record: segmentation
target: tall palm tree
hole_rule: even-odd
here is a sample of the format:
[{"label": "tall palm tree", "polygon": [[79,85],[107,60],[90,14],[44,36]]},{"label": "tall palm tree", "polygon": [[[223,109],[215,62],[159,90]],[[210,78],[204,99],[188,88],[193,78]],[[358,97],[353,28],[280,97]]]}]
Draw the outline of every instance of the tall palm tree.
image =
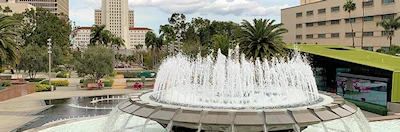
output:
[{"label": "tall palm tree", "polygon": [[6,6],[3,11],[3,13],[7,13],[5,14],[9,15],[9,13],[13,12],[10,8],[9,6]]},{"label": "tall palm tree", "polygon": [[9,61],[13,64],[18,64],[20,55],[19,55],[18,51],[20,47],[17,41],[20,37],[20,33],[18,30],[22,28],[15,28],[20,26],[21,23],[13,17],[7,16],[3,14],[0,14],[0,54],[1,58],[3,58]]},{"label": "tall palm tree", "polygon": [[[364,4],[362,4],[362,31],[360,32],[364,33],[364,23],[365,9],[364,11],[365,7],[364,9]],[[363,47],[364,37],[364,35],[362,35],[361,38],[361,47]],[[364,0],[361,1],[364,3]]]},{"label": "tall palm tree", "polygon": [[118,49],[125,46],[125,40],[120,37],[112,37],[111,40],[112,42],[111,47],[117,47]]},{"label": "tall palm tree", "polygon": [[388,20],[384,20],[380,22],[377,22],[377,27],[380,26],[383,28],[384,28],[385,32],[387,36],[387,40],[388,38],[390,42],[390,46],[392,46],[392,39],[395,31],[399,28],[400,28],[400,17],[396,17],[398,18],[392,18]]},{"label": "tall palm tree", "polygon": [[152,59],[153,57],[152,62],[153,60],[152,65],[153,69],[155,65],[155,52],[157,40],[156,34],[152,32],[147,32],[145,36],[145,44],[147,48],[151,48],[152,54]]},{"label": "tall palm tree", "polygon": [[92,27],[90,37],[91,35],[90,44],[90,45],[94,45],[98,44],[108,46],[112,41],[113,35],[110,31],[106,30],[105,29],[106,26],[104,25],[93,25]]},{"label": "tall palm tree", "polygon": [[275,56],[286,53],[284,49],[284,43],[282,40],[282,34],[289,32],[287,29],[281,28],[282,23],[275,24],[275,20],[265,19],[253,19],[253,25],[249,22],[247,20],[243,20],[241,24],[242,29],[241,30],[239,36],[240,48],[241,52],[245,54],[247,58],[252,58],[254,59],[259,58],[263,59],[265,58],[270,59]]},{"label": "tall palm tree", "polygon": [[[343,8],[347,13],[348,11],[349,17],[349,22],[350,20],[352,34],[354,34],[353,23],[351,16],[351,12],[355,10],[356,8],[356,4],[352,1],[354,0],[347,0],[345,4],[344,3]],[[355,35],[352,35],[353,48],[355,47],[355,43],[354,39]]]},{"label": "tall palm tree", "polygon": [[212,40],[212,44],[214,51],[218,51],[218,49],[220,49],[222,54],[224,54],[226,56],[228,55],[229,49],[233,49],[234,47],[234,45],[232,45],[230,40],[232,40],[227,36],[229,35],[223,34],[217,34],[213,36]]},{"label": "tall palm tree", "polygon": [[141,44],[137,45],[135,45],[135,49],[137,50],[141,50],[143,47],[143,45]]}]

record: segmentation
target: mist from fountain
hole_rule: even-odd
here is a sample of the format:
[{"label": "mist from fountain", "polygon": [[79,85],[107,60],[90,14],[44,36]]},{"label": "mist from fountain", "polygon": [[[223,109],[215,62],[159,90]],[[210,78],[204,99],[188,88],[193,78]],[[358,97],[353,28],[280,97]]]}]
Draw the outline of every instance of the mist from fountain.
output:
[{"label": "mist from fountain", "polygon": [[239,53],[239,47],[234,50],[230,50],[228,56],[223,55],[219,49],[216,59],[212,54],[202,58],[200,54],[195,58],[191,58],[182,54],[180,54],[166,58],[159,69],[152,97],[155,101],[168,104],[189,107],[211,108],[232,109],[268,109],[297,107],[312,104],[319,101],[318,90],[312,70],[306,58],[296,51],[291,57],[285,58],[274,58],[270,61],[257,59],[254,62],[245,58],[245,56]]}]

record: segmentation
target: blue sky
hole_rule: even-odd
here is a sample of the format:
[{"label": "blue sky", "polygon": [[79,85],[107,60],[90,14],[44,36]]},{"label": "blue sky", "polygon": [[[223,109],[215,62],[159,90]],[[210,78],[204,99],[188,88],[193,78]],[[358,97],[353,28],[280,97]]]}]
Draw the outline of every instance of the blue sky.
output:
[{"label": "blue sky", "polygon": [[[296,5],[298,5],[300,0],[129,0],[129,7],[135,11],[135,27],[148,27],[158,32],[158,27],[161,25],[166,24],[168,19],[172,13],[183,13],[187,16],[187,20],[190,21],[194,17],[200,17],[212,20],[218,20],[240,22],[244,19],[250,20],[254,18],[266,18],[275,19],[280,23],[280,9]],[[94,9],[100,8],[101,4],[101,0],[70,0],[70,19],[80,26],[90,26],[94,24]]]}]

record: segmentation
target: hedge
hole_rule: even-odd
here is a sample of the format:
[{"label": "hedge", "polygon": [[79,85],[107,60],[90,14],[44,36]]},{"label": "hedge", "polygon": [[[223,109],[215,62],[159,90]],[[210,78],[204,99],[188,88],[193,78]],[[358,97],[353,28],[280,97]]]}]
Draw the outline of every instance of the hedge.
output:
[{"label": "hedge", "polygon": [[55,76],[58,78],[67,78],[67,77],[69,73],[65,71],[63,71],[59,73]]},{"label": "hedge", "polygon": [[104,87],[112,87],[112,84],[114,83],[106,81],[104,83]]},{"label": "hedge", "polygon": [[[36,84],[36,86],[35,91],[38,92],[47,91],[51,91],[51,89],[50,85],[46,84]],[[54,90],[56,90],[56,86],[53,86]]]},{"label": "hedge", "polygon": [[124,78],[138,78],[138,76],[140,73],[126,72],[118,72],[118,74],[123,74],[124,76]]},{"label": "hedge", "polygon": [[45,79],[46,78],[35,78],[33,79],[25,79],[25,81],[34,82],[39,82]]},{"label": "hedge", "polygon": [[[57,86],[69,86],[69,84],[68,80],[53,80],[51,81],[52,85]],[[49,82],[48,80],[44,80],[46,81],[42,81],[41,84],[47,84],[48,86]]]},{"label": "hedge", "polygon": [[0,82],[0,86],[5,87],[11,86],[11,82],[9,81],[3,81],[5,82]]},{"label": "hedge", "polygon": [[388,109],[384,106],[371,103],[367,102],[364,102],[356,100],[350,99],[345,99],[348,101],[354,104],[362,110],[370,112],[384,116],[386,116],[388,112]]}]

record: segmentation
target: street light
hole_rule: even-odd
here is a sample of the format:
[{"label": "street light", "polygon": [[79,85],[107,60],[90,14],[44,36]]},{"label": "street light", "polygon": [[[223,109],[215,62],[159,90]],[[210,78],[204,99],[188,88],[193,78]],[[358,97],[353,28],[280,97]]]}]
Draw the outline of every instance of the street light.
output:
[{"label": "street light", "polygon": [[49,42],[47,43],[48,47],[49,63],[49,72],[48,70],[49,78],[49,84],[51,88],[51,91],[54,91],[54,89],[52,85],[51,84],[51,56],[52,50],[51,52],[51,47],[52,43],[51,45],[51,39],[50,38],[46,40]]}]

